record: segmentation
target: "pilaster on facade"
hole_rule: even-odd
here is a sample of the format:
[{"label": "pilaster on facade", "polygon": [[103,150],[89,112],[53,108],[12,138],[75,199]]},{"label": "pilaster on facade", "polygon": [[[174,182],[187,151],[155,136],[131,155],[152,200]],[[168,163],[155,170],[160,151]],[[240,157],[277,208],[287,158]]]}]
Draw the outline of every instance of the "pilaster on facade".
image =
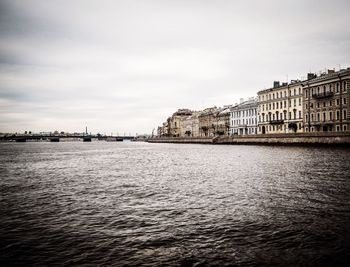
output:
[{"label": "pilaster on facade", "polygon": [[247,101],[241,103],[232,107],[231,109],[230,124],[230,135],[250,135],[257,134],[257,100],[254,98],[252,98]]}]

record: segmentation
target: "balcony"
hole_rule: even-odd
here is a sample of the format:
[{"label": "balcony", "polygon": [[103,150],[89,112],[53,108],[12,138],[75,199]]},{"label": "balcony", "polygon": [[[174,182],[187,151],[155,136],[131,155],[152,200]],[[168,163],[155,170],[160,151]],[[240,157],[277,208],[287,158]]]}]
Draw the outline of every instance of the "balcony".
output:
[{"label": "balcony", "polygon": [[285,123],[284,122],[284,120],[271,120],[269,123],[272,125],[277,125]]},{"label": "balcony", "polygon": [[316,99],[321,99],[333,97],[334,93],[330,91],[328,91],[321,93],[313,94],[312,97]]}]

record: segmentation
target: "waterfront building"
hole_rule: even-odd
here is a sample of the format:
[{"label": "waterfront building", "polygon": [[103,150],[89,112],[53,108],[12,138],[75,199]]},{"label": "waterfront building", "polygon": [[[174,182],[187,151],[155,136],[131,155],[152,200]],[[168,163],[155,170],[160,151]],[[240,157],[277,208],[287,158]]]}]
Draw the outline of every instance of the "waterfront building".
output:
[{"label": "waterfront building", "polygon": [[322,73],[318,78],[314,75],[309,75],[310,79],[304,82],[303,81],[304,122],[306,132],[324,132],[333,131],[337,132],[342,131],[349,131],[350,127],[350,101],[349,97],[350,93],[350,67],[336,72],[334,70],[330,70],[326,73]]},{"label": "waterfront building", "polygon": [[186,133],[185,122],[186,118],[191,115],[192,115],[193,112],[191,110],[187,109],[180,109],[172,115],[168,120],[169,127],[168,134],[169,136],[174,137],[184,137],[186,136],[185,131]]},{"label": "waterfront building", "polygon": [[229,135],[230,121],[230,106],[225,106],[217,111],[214,117],[214,121],[213,124],[215,129],[214,130],[214,134],[217,136],[227,136]]},{"label": "waterfront building", "polygon": [[257,134],[257,100],[254,98],[250,98],[250,99],[232,107],[230,111],[230,135],[248,135]]},{"label": "waterfront building", "polygon": [[282,85],[277,81],[274,82],[274,86],[269,89],[262,90],[258,92],[258,134],[273,133],[288,133],[303,132],[303,88],[301,80],[292,80],[290,84],[286,83],[282,83]]},{"label": "waterfront building", "polygon": [[185,136],[194,137],[198,137],[199,135],[199,115],[202,113],[199,111],[194,111],[191,116],[186,117],[184,124],[185,130]]},{"label": "waterfront building", "polygon": [[165,137],[169,136],[169,127],[168,123],[169,117],[168,120],[161,125],[163,126],[159,126],[157,130],[157,136],[160,137]]},{"label": "waterfront building", "polygon": [[199,121],[199,136],[206,137],[222,136],[229,135],[229,130],[230,110],[230,106],[225,106],[222,108],[212,107],[203,110],[198,117]]},{"label": "waterfront building", "polygon": [[207,108],[203,110],[199,116],[199,136],[204,137],[214,136],[215,128],[214,124],[215,114],[217,113],[218,109],[217,107],[210,107],[212,108]]}]

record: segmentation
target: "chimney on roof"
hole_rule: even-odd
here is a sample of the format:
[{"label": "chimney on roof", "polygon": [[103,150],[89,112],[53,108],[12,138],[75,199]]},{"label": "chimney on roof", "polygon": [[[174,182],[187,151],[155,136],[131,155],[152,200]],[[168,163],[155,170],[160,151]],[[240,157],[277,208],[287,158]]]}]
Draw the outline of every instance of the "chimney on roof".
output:
[{"label": "chimney on roof", "polygon": [[333,69],[334,70],[328,69],[328,74],[332,74],[335,73],[335,70]]},{"label": "chimney on roof", "polygon": [[240,98],[240,103],[243,103],[244,102],[244,98]]},{"label": "chimney on roof", "polygon": [[283,81],[282,86],[287,86],[288,84],[288,82],[284,82]]},{"label": "chimney on roof", "polygon": [[312,73],[308,73],[307,76],[307,80],[313,79],[317,77],[316,74]]},{"label": "chimney on roof", "polygon": [[280,82],[278,81],[274,81],[273,84],[273,88],[276,88],[280,86]]}]

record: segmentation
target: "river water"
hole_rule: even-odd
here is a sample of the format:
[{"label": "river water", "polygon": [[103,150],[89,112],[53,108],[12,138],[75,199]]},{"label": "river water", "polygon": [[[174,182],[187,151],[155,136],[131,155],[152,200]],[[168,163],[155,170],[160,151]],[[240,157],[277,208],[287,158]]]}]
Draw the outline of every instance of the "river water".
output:
[{"label": "river water", "polygon": [[132,142],[113,143],[103,142],[65,142],[59,143],[0,143],[0,266],[57,265],[120,266],[350,266],[350,150],[344,148],[223,145],[155,144]]}]

